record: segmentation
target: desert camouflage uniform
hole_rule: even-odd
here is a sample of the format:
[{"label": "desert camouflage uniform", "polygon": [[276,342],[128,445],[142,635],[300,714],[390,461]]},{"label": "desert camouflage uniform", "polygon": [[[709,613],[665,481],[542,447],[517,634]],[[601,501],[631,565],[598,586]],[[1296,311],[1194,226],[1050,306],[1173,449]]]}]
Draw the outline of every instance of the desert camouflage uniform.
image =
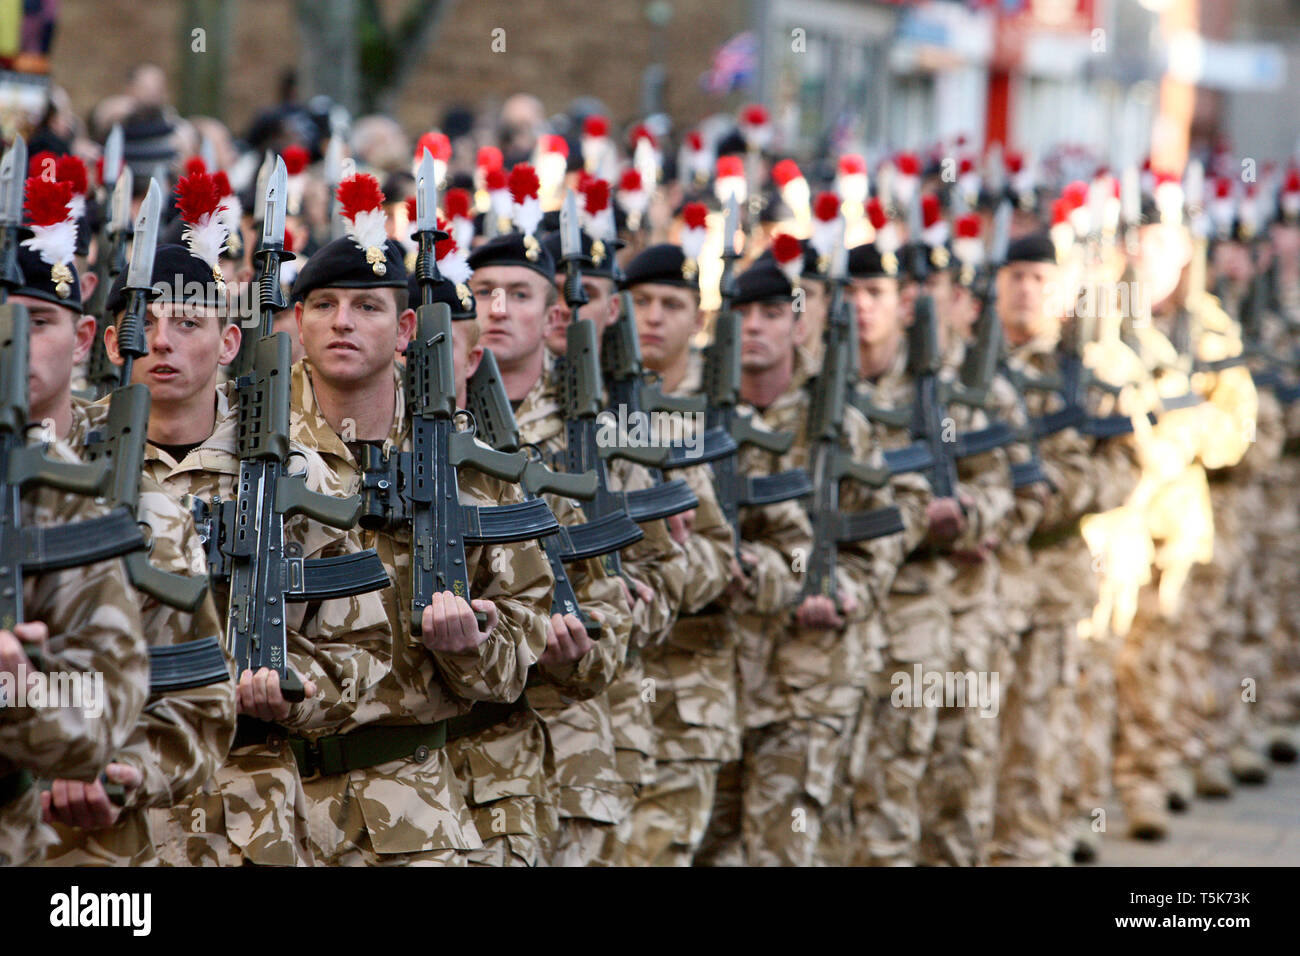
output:
[{"label": "desert camouflage uniform", "polygon": [[[603,666],[617,669],[605,693],[584,701],[546,700],[546,694],[539,695],[536,706],[547,726],[555,753],[556,776],[561,797],[560,826],[549,852],[551,865],[621,865],[636,792],[654,781],[654,743],[649,701],[643,698],[644,671],[640,659],[640,649],[662,638],[675,617],[686,585],[686,567],[682,551],[669,535],[664,521],[644,524],[645,538],[621,552],[625,573],[649,586],[655,595],[651,602],[635,602],[631,617],[631,628],[624,660],[608,659]],[[523,440],[552,455],[564,449],[564,425],[556,379],[550,373],[542,375],[515,409]],[[652,485],[647,471],[621,459],[606,464],[612,489],[632,490]]]},{"label": "desert camouflage uniform", "polygon": [[[685,549],[689,568],[681,613],[665,643],[644,652],[646,676],[655,682],[655,697],[651,704],[657,742],[655,782],[637,796],[625,861],[629,865],[689,865],[704,836],[714,799],[718,772],[723,762],[739,758],[740,742],[736,688],[736,622],[722,593],[729,583],[736,541],[714,495],[711,469],[706,466],[668,473],[667,477],[686,479],[700,501]],[[693,395],[702,387],[702,360],[692,353],[687,374],[674,394]]]},{"label": "desert camouflage uniform", "polygon": [[[1029,565],[1004,564],[1004,575],[1028,574],[1034,597],[1027,628],[1020,635],[1010,674],[1002,675],[1002,740],[993,844],[989,862],[1046,865],[1062,861],[1067,830],[1062,807],[1063,790],[1069,774],[1067,729],[1078,672],[1080,622],[1089,616],[1097,600],[1096,579],[1090,554],[1077,528],[1081,517],[1098,508],[1098,466],[1093,458],[1094,442],[1071,428],[1043,438],[1038,447],[1044,469],[1056,490],[1044,502],[1041,519],[1029,543]],[[1010,351],[1010,368],[1038,375],[1056,373],[1055,339],[1038,338]],[[1024,395],[1028,413],[1033,418],[1062,407],[1062,399],[1057,394],[1031,390]],[[1022,580],[1007,580],[1008,587],[1022,587]]]},{"label": "desert camouflage uniform", "polygon": [[[896,477],[900,500],[910,502],[908,531],[900,545],[907,555],[883,601],[889,643],[869,697],[870,719],[861,721],[851,764],[855,826],[853,863],[879,865],[915,864],[921,860],[923,796],[933,802],[927,862],[981,863],[991,824],[995,720],[983,715],[975,700],[962,708],[913,705],[908,686],[932,673],[942,676],[950,670],[987,674],[995,647],[993,616],[989,609],[997,576],[994,562],[974,558],[985,538],[990,538],[1012,505],[1005,453],[999,450],[958,464],[959,491],[971,499],[965,532],[950,547],[972,558],[963,562],[923,546],[926,530],[925,508],[932,496],[925,476],[915,474]],[[889,408],[908,408],[915,399],[915,386],[906,369],[906,353],[902,346],[891,365],[871,386],[871,402]],[[950,412],[959,431],[987,425],[985,415],[954,407]],[[904,429],[879,428],[882,447],[903,448],[913,440]],[[930,769],[937,753],[941,762]]]},{"label": "desert camouflage uniform", "polygon": [[[41,822],[40,793],[23,774],[88,781],[94,779],[126,744],[147,698],[148,660],[138,609],[121,561],[115,560],[25,578],[23,599],[26,619],[46,623],[50,637],[44,651],[44,669],[51,674],[103,675],[102,712],[93,716],[81,707],[0,706],[0,846],[0,865],[25,865],[38,862],[55,834]],[[22,496],[22,522],[29,526],[48,526],[96,517],[105,511],[90,499],[35,487]],[[66,445],[54,445],[45,452],[50,457],[69,462],[78,460]]]},{"label": "desert camouflage uniform", "polygon": [[[174,865],[312,865],[316,860],[309,831],[309,806],[295,757],[288,743],[289,732],[322,732],[350,722],[371,688],[388,672],[391,642],[381,597],[375,592],[346,598],[292,605],[287,613],[289,663],[300,676],[317,684],[317,696],[294,705],[282,729],[243,719],[227,763],[196,793],[169,811],[154,811],[162,861]],[[220,386],[217,393],[217,419],[213,434],[178,463],[166,452],[152,445],[146,447],[145,472],[177,499],[190,494],[200,500],[233,499],[240,469],[236,449],[237,411],[230,403],[229,386]],[[300,550],[305,559],[359,552],[356,535],[297,516],[285,522],[286,542]],[[308,489],[341,497],[346,491],[316,453],[294,442],[287,471],[304,474]],[[226,608],[229,598],[223,587],[212,595],[218,607]]]},{"label": "desert camouflage uniform", "polygon": [[[151,696],[135,729],[115,762],[132,764],[144,777],[114,826],[93,832],[55,824],[60,840],[47,854],[46,863],[57,865],[144,865],[158,861],[147,808],[172,806],[207,781],[224,761],[236,728],[234,684],[229,682]],[[190,515],[151,479],[143,479],[137,513],[149,529],[151,563],[158,569],[198,578],[207,578],[206,560]],[[222,628],[210,593],[193,614],[174,609],[140,593],[142,623],[149,646],[168,646],[204,637],[221,637]],[[87,432],[106,424],[108,400],[89,405],[74,398],[72,427],[66,439],[71,447],[85,448]]]},{"label": "desert camouflage uniform", "polygon": [[[742,834],[745,862],[750,865],[811,865],[839,862],[829,855],[842,840],[824,831],[836,797],[843,792],[839,785],[853,731],[871,682],[878,673],[886,638],[881,619],[882,597],[903,558],[900,535],[846,545],[839,550],[837,588],[841,597],[851,595],[857,606],[841,630],[807,629],[794,624],[782,628],[742,629],[741,667],[746,729],[742,773]],[[775,472],[809,465],[810,444],[806,431],[811,359],[797,348],[791,386],[767,408],[757,411],[756,420],[768,428],[796,434],[792,450],[775,462],[769,453],[753,453],[762,469]],[[881,465],[868,422],[853,408],[846,413],[845,441],[855,459]],[[841,500],[843,511],[869,510],[894,503],[890,488],[868,489],[854,483],[845,483]],[[829,817],[831,831],[846,824]],[[915,521],[914,511],[904,520]]]},{"label": "desert camouflage uniform", "polygon": [[[542,772],[546,741],[524,700],[495,732],[504,735],[464,754],[468,783],[456,779],[455,758],[449,748],[421,745],[408,757],[305,780],[312,813],[311,834],[318,860],[343,865],[461,864],[471,862],[465,851],[488,850],[477,862],[537,863],[540,848],[535,828],[552,814]],[[496,629],[475,651],[466,654],[430,653],[410,630],[412,544],[409,528],[359,532],[362,547],[375,547],[389,572],[393,586],[380,592],[393,642],[392,670],[360,696],[355,714],[332,732],[345,734],[363,728],[429,726],[468,713],[474,701],[508,705],[520,700],[528,672],[545,648],[550,595],[554,580],[537,542],[470,548],[465,551],[473,598],[494,601],[500,617]],[[294,366],[292,431],[296,439],[316,450],[346,491],[358,491],[362,475],[353,454],[324,418],[315,398],[307,359]],[[518,489],[466,468],[460,475],[461,502],[491,507],[522,500]],[[396,405],[393,425],[384,444],[386,452],[409,448],[410,430],[400,369],[393,364]],[[486,849],[479,831],[493,834]]]}]

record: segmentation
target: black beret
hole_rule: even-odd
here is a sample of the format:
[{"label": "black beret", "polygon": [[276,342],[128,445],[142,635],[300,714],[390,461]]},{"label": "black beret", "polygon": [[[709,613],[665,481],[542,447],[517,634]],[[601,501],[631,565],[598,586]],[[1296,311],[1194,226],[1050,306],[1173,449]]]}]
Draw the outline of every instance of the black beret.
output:
[{"label": "black beret", "polygon": [[518,266],[530,269],[542,275],[550,282],[554,280],[556,269],[554,260],[543,244],[534,237],[512,232],[494,238],[479,246],[470,253],[468,260],[471,269],[476,270],[491,266]]},{"label": "black beret", "polygon": [[793,287],[789,279],[772,258],[764,259],[760,257],[753,265],[739,276],[736,281],[736,290],[731,303],[737,306],[757,302],[781,301],[788,302],[793,300],[794,294]]},{"label": "black beret", "polygon": [[850,277],[862,279],[873,278],[899,278],[897,255],[891,253],[888,257],[882,256],[874,243],[866,243],[850,249],[848,255],[847,269]]},{"label": "black beret", "polygon": [[767,224],[773,224],[794,219],[795,215],[790,206],[781,198],[780,194],[774,191],[765,192],[759,216],[760,223]]},{"label": "black beret", "polygon": [[[474,294],[463,284],[459,285],[444,277],[434,287],[433,303],[444,303],[449,305],[453,321],[477,318]],[[422,291],[416,273],[412,271],[408,278],[407,287],[410,307],[417,308],[422,304]]]},{"label": "black beret", "polygon": [[[616,265],[615,252],[626,244],[622,240],[616,239],[611,241],[601,240],[601,247],[595,250],[595,243],[585,231],[581,233],[582,247],[581,266],[585,275],[613,280]],[[555,263],[558,274],[563,272],[561,236],[557,231],[543,235],[541,241]]]},{"label": "black beret", "polygon": [[[66,265],[67,273],[60,275],[61,282],[55,282],[53,271],[55,267],[44,261],[39,253],[19,243],[17,251],[17,263],[24,278],[23,286],[13,290],[12,294],[36,298],[81,313],[83,309],[77,271],[74,263],[70,260]],[[22,230],[26,237],[32,235],[26,230]]]},{"label": "black beret", "polygon": [[[151,280],[154,292],[150,301],[180,302],[222,309],[227,304],[225,283],[218,281],[212,268],[202,259],[192,254],[185,245],[161,244],[156,249]],[[107,299],[107,309],[111,315],[125,308],[127,295],[125,286],[129,269],[124,269],[116,279]]]},{"label": "black beret", "polygon": [[[905,244],[898,253],[902,271],[906,278],[914,280],[922,280],[927,276],[935,272],[939,272],[958,265],[953,256],[949,244],[931,245],[922,241]],[[917,269],[917,256],[919,252],[922,264],[920,274]]]},{"label": "black beret", "polygon": [[680,246],[668,243],[662,243],[648,247],[632,259],[626,266],[623,284],[628,289],[640,284],[656,283],[684,287],[698,291],[698,267],[692,262],[688,262]]},{"label": "black beret", "polygon": [[1037,233],[1016,238],[1009,243],[1005,263],[1009,264],[1015,262],[1035,262],[1056,264],[1057,260],[1055,246],[1048,234],[1044,233]]},{"label": "black beret", "polygon": [[371,264],[366,252],[351,236],[344,236],[330,242],[313,254],[300,271],[292,289],[293,300],[302,301],[312,291],[319,288],[405,288],[407,284],[407,270],[404,263],[404,252],[400,244],[391,239],[386,240],[383,247],[384,261]]}]

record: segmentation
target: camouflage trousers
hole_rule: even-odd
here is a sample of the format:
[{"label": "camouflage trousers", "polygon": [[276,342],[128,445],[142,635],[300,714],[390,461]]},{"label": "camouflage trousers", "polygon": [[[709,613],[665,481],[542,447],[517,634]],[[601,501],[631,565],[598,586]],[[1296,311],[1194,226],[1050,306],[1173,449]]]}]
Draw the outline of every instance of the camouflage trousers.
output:
[{"label": "camouflage trousers", "polygon": [[661,760],[657,761],[655,782],[641,791],[631,814],[623,864],[630,866],[690,866],[696,851],[704,837],[715,795],[720,762],[704,760]]},{"label": "camouflage trousers", "polygon": [[609,823],[579,818],[562,818],[544,850],[542,865],[552,867],[607,867],[615,865],[617,852],[622,848],[619,839],[619,824]]},{"label": "camouflage trousers", "polygon": [[1204,632],[1201,620],[1185,605],[1174,618],[1163,617],[1158,606],[1155,585],[1144,587],[1139,594],[1138,610],[1129,632],[1119,641],[1115,656],[1116,729],[1112,777],[1117,795],[1131,815],[1134,808],[1144,806],[1164,807],[1169,773],[1200,754],[1187,755],[1183,736],[1176,727],[1174,713],[1181,695],[1195,693],[1197,688],[1179,684],[1179,672],[1193,655],[1178,646],[1199,641],[1194,632]]},{"label": "camouflage trousers", "polygon": [[1261,566],[1257,572],[1275,612],[1273,631],[1265,637],[1271,658],[1268,669],[1269,683],[1261,687],[1260,700],[1267,722],[1276,726],[1300,722],[1300,588],[1296,587],[1297,569],[1300,565],[1300,517],[1294,504],[1294,489],[1300,485],[1300,455],[1285,455],[1274,465],[1268,488],[1270,523],[1261,530],[1261,540],[1254,553]]},{"label": "camouflage trousers", "polygon": [[746,865],[741,835],[742,825],[742,787],[743,765],[741,760],[725,762],[720,766],[714,789],[714,798],[704,835],[694,857],[693,865],[716,867]]},{"label": "camouflage trousers", "polygon": [[[917,864],[921,837],[921,785],[932,756],[941,708],[918,698],[912,691],[922,691],[925,674],[946,671],[953,656],[952,618],[945,601],[932,594],[891,594],[884,612],[890,640],[882,669],[871,673],[858,713],[846,767],[851,809],[851,847],[841,861],[860,866],[890,866]],[[910,685],[919,677],[923,683],[914,688]]]},{"label": "camouflage trousers", "polygon": [[544,720],[529,709],[520,709],[501,722],[447,743],[446,751],[484,846],[482,851],[470,851],[470,862],[502,860],[511,866],[513,857],[522,855],[522,865],[538,866],[542,844],[556,826],[556,811],[548,783],[549,744]]},{"label": "camouflage trousers", "polygon": [[41,823],[41,802],[39,792],[33,787],[15,799],[0,805],[0,867],[33,865],[39,862],[54,836],[50,828]]},{"label": "camouflage trousers", "polygon": [[1070,699],[1066,720],[1067,740],[1071,741],[1069,766],[1071,773],[1067,779],[1063,799],[1063,813],[1067,826],[1081,820],[1091,823],[1104,820],[1104,814],[1112,795],[1112,773],[1117,715],[1116,679],[1117,639],[1107,635],[1080,641],[1078,678]]},{"label": "camouflage trousers", "polygon": [[986,864],[992,836],[1001,707],[1001,674],[1010,661],[1008,643],[995,606],[978,605],[952,615],[953,669],[963,700],[938,710],[932,752],[918,791],[922,827],[917,861],[924,865],[978,866]]},{"label": "camouflage trousers", "polygon": [[310,835],[310,805],[291,752],[281,744],[268,747],[248,747],[232,753],[213,778],[187,799],[170,808],[149,811],[160,863],[169,866],[238,866],[246,863],[263,866],[310,866],[317,862]]},{"label": "camouflage trousers", "polygon": [[160,864],[150,825],[148,810],[141,808],[123,809],[115,826],[99,830],[85,830],[56,823],[52,826],[57,835],[57,842],[45,852],[44,866],[152,866]]},{"label": "camouflage trousers", "polygon": [[1061,621],[1036,623],[1021,634],[1011,661],[1011,673],[1003,677],[1002,722],[993,837],[989,860],[994,865],[1051,865],[1061,862],[1067,847],[1062,802],[1068,757],[1067,722],[1076,669],[1077,623]]}]

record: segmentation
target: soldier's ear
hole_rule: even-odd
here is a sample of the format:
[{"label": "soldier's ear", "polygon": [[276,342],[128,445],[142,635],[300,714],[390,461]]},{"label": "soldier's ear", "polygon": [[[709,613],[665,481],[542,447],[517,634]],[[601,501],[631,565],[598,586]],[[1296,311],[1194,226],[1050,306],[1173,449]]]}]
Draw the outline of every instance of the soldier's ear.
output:
[{"label": "soldier's ear", "polygon": [[87,358],[94,340],[96,329],[96,319],[90,315],[75,316],[75,344],[73,360],[75,364],[80,364]]},{"label": "soldier's ear", "polygon": [[105,327],[104,336],[106,353],[114,366],[120,366],[124,364],[118,348],[117,333],[116,325],[110,323]]},{"label": "soldier's ear", "polygon": [[218,361],[220,365],[227,365],[234,361],[238,353],[244,332],[239,322],[232,319],[226,323],[221,335],[221,348]]},{"label": "soldier's ear", "polygon": [[89,302],[93,295],[98,285],[99,276],[93,271],[88,269],[78,274],[79,285],[81,294],[81,301],[85,303]]},{"label": "soldier's ear", "polygon": [[481,361],[484,351],[483,346],[479,344],[475,344],[470,348],[467,356],[466,369],[466,377],[467,379],[473,376],[477,370]]},{"label": "soldier's ear", "polygon": [[414,309],[408,307],[398,317],[398,341],[397,346],[398,350],[404,352],[408,343],[414,335],[416,324],[416,313]]}]

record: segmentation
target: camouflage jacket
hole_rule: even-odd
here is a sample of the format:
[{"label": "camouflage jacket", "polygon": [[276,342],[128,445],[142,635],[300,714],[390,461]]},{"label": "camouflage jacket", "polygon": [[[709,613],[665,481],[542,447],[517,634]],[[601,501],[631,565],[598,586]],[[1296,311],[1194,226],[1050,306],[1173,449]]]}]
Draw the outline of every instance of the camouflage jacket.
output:
[{"label": "camouflage jacket", "polygon": [[[305,865],[313,862],[305,831],[306,797],[292,752],[277,738],[268,744],[241,745],[217,779],[168,815],[170,837],[184,841],[184,851],[174,862],[229,862],[242,856],[259,865]],[[295,672],[317,684],[317,696],[293,705],[284,726],[298,733],[313,736],[347,730],[365,719],[367,697],[390,671],[392,639],[382,597],[374,592],[346,598],[290,605],[287,615],[288,659]],[[176,498],[233,499],[241,470],[236,453],[237,410],[230,401],[230,385],[218,387],[216,424],[210,437],[178,462],[153,444],[146,447],[145,472]],[[328,557],[362,550],[356,535],[297,516],[285,521],[286,543],[300,550],[304,558]],[[339,496],[347,492],[315,452],[298,443],[292,443],[287,471],[303,475],[308,489]],[[224,588],[215,588],[213,597],[224,612],[230,598]]]},{"label": "camouflage jacket", "polygon": [[[881,667],[881,651],[887,640],[880,616],[884,597],[900,565],[904,546],[898,539],[912,536],[912,532],[844,545],[839,550],[837,587],[841,594],[851,594],[858,605],[842,631],[808,629],[792,624],[777,631],[770,643],[741,648],[746,726],[754,727],[794,718],[825,717],[850,718],[871,672]],[[811,450],[807,429],[807,411],[814,378],[809,357],[801,350],[795,350],[794,372],[789,388],[767,408],[756,410],[756,420],[772,430],[794,433],[795,439],[790,451],[777,459],[769,453],[754,453],[764,470],[771,472],[809,467]],[[869,422],[851,406],[845,416],[845,440],[853,459],[884,467]],[[847,480],[842,482],[840,504],[842,511],[868,510],[896,504],[892,487],[869,488]],[[908,528],[916,527],[916,509],[900,502]]]},{"label": "camouflage jacket", "polygon": [[[93,780],[122,750],[137,723],[148,694],[148,659],[139,612],[121,560],[114,560],[25,578],[23,595],[26,619],[46,623],[50,636],[44,652],[44,673],[62,677],[59,687],[47,679],[42,685],[51,691],[81,692],[80,700],[65,701],[76,706],[38,706],[29,699],[18,707],[13,686],[4,687],[8,703],[0,708],[0,779],[20,771],[49,778]],[[0,807],[0,865],[36,863],[53,834],[41,821],[39,790],[32,787]],[[22,521],[33,526],[60,524],[100,516],[105,510],[90,498],[63,494],[46,488],[31,488],[22,495]],[[65,444],[55,444],[45,454],[62,461],[78,460]]]},{"label": "camouflage jacket", "polygon": [[[475,651],[464,654],[431,653],[410,630],[412,547],[408,527],[358,532],[362,545],[375,548],[389,571],[392,587],[380,592],[393,641],[392,670],[362,697],[354,726],[430,724],[468,712],[475,700],[510,703],[521,697],[529,670],[544,650],[553,577],[538,544],[532,541],[506,546],[481,546],[465,549],[472,597],[493,601],[500,616],[495,630]],[[446,755],[446,774],[406,759],[321,780],[309,789],[314,801],[334,805],[351,797],[358,799],[371,842],[378,853],[402,853],[451,848],[474,849],[480,845],[476,826],[462,799],[462,789],[451,776],[451,755]],[[324,418],[314,395],[309,362],[304,358],[293,368],[293,409],[291,427],[294,438],[316,451],[347,494],[359,491],[362,474],[350,449]],[[465,468],[458,477],[462,504],[493,506],[522,500],[522,493],[515,487]],[[409,450],[410,428],[400,370],[394,362],[395,415],[384,445],[385,452]],[[497,772],[489,766],[474,777],[495,781]]]},{"label": "camouflage jacket", "polygon": [[[122,751],[113,759],[135,766],[145,778],[114,827],[99,831],[84,831],[57,825],[61,842],[47,853],[47,862],[59,864],[139,865],[154,858],[154,842],[145,808],[167,807],[189,795],[215,773],[229,750],[235,727],[234,682],[229,682],[151,696],[138,723]],[[190,515],[151,479],[142,479],[138,515],[149,530],[151,564],[161,570],[203,579],[208,574],[204,554]],[[168,646],[203,637],[220,637],[222,629],[210,593],[193,614],[173,609],[144,594],[137,594],[144,631],[150,646]],[[87,433],[104,425],[108,411],[108,399],[90,405],[74,398],[72,427],[66,439],[72,447],[85,448]]]},{"label": "camouflage jacket", "polygon": [[[643,694],[640,649],[665,639],[678,613],[686,587],[686,565],[682,549],[672,540],[663,521],[644,524],[645,538],[621,551],[625,572],[652,588],[654,599],[634,604],[628,654],[603,697],[593,699],[590,705],[571,705],[559,716],[549,709],[544,711],[556,750],[557,762],[569,764],[559,775],[594,780],[587,816],[594,819],[623,815],[630,806],[628,786],[648,783],[653,772],[654,737],[649,705]],[[520,403],[515,413],[524,441],[536,445],[547,455],[564,450],[565,432],[557,383],[551,374],[543,374]],[[627,491],[651,486],[651,478],[644,469],[620,459],[607,464],[610,487]],[[601,733],[607,725],[612,731],[612,738],[602,740]]]}]

